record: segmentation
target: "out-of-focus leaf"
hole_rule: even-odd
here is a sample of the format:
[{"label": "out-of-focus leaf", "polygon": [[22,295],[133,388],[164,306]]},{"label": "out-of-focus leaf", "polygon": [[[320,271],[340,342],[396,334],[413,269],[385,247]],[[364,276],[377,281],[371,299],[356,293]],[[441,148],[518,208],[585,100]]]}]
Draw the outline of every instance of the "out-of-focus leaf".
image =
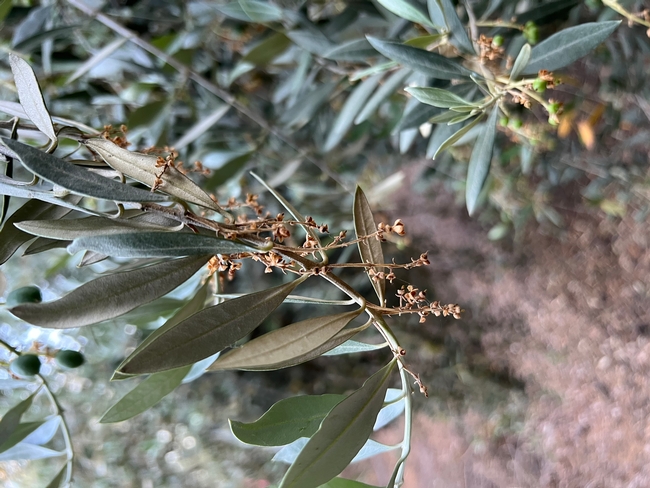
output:
[{"label": "out-of-focus leaf", "polygon": [[91,237],[83,237],[74,240],[72,244],[68,247],[68,251],[73,254],[81,250],[89,250],[115,257],[143,258],[152,257],[172,257],[205,255],[228,254],[257,251],[259,250],[237,242],[205,235],[176,232],[143,232],[139,233],[128,233]]},{"label": "out-of-focus leaf", "polygon": [[4,20],[12,9],[12,0],[3,0],[1,1],[0,2],[0,23],[4,22]]},{"label": "out-of-focus leaf", "polygon": [[369,344],[356,341],[352,340],[349,340],[331,350],[324,353],[325,356],[330,356],[348,354],[371,351],[376,350],[387,347],[387,343],[381,344]]},{"label": "out-of-focus leaf", "polygon": [[5,446],[19,427],[22,416],[31,406],[34,398],[39,390],[37,390],[27,398],[16,405],[6,412],[0,421],[0,453],[6,450],[16,444]]},{"label": "out-of-focus leaf", "polygon": [[310,353],[329,341],[362,312],[360,310],[309,319],[277,329],[252,340],[241,347],[234,349],[223,355],[208,369],[212,371],[228,369],[257,370],[272,370],[282,368],[287,364],[294,365],[303,362],[305,358],[312,359]]},{"label": "out-of-focus leaf", "polygon": [[1,453],[0,454],[0,462],[15,460],[23,460],[21,461],[32,460],[50,458],[64,455],[66,453],[57,451],[37,445],[21,442]]},{"label": "out-of-focus leaf", "polygon": [[43,30],[48,19],[52,17],[52,5],[48,5],[30,9],[28,16],[15,28],[12,39],[11,44],[13,46]]},{"label": "out-of-focus leaf", "polygon": [[325,51],[322,55],[325,58],[340,61],[364,61],[371,57],[375,56],[375,51],[365,38],[362,38],[349,41]]},{"label": "out-of-focus leaf", "polygon": [[61,484],[65,477],[68,468],[67,467],[67,463],[66,463],[57,474],[46,487],[47,488],[60,488]]},{"label": "out-of-focus leaf", "polygon": [[334,122],[323,147],[324,152],[330,151],[339,144],[349,129],[353,124],[355,118],[362,108],[376,87],[382,77],[380,73],[363,81],[352,91]]},{"label": "out-of-focus leaf", "polygon": [[230,106],[226,104],[222,104],[209,115],[201,119],[188,130],[173,146],[177,150],[181,150],[193,142],[206,132],[226,114],[229,110]]},{"label": "out-of-focus leaf", "polygon": [[394,130],[394,134],[403,130],[418,128],[423,124],[429,122],[430,119],[443,112],[443,109],[442,109],[425,104],[419,103],[414,106],[412,110],[404,112],[402,117]]},{"label": "out-of-focus leaf", "polygon": [[435,78],[451,80],[473,76],[480,76],[453,60],[432,52],[399,43],[377,39],[372,37],[367,37],[369,41],[375,49],[385,56],[406,66],[416,71]]},{"label": "out-of-focus leaf", "polygon": [[66,81],[66,85],[72,82],[81,77],[107,58],[120,48],[128,40],[125,38],[118,38],[94,54],[80,66],[75,71]]},{"label": "out-of-focus leaf", "polygon": [[283,19],[283,13],[281,9],[267,1],[251,0],[239,0],[239,4],[241,8],[250,19],[252,21],[261,23],[279,21]]},{"label": "out-of-focus leaf", "polygon": [[436,26],[431,21],[424,11],[420,7],[420,6],[408,0],[378,0],[378,3],[391,12],[399,17],[415,23],[435,28]]},{"label": "out-of-focus leaf", "polygon": [[430,17],[433,23],[439,31],[444,29],[445,30],[447,29],[447,25],[445,19],[440,0],[427,0],[427,4]]},{"label": "out-of-focus leaf", "polygon": [[291,41],[287,36],[282,33],[274,33],[258,44],[252,49],[242,58],[242,62],[250,63],[256,66],[263,66],[269,63],[285,51],[291,45]]},{"label": "out-of-focus leaf", "polygon": [[539,25],[548,21],[559,21],[568,18],[568,12],[575,6],[581,2],[581,0],[556,0],[542,3],[535,7],[527,10],[520,14],[516,18],[516,23],[523,25],[528,21],[534,21]]},{"label": "out-of-focus leaf", "polygon": [[407,87],[406,91],[414,96],[420,102],[441,108],[448,108],[462,106],[474,107],[476,105],[447,90],[431,87]]},{"label": "out-of-focus leaf", "polygon": [[407,69],[401,69],[392,74],[379,89],[378,88],[359,113],[355,119],[355,124],[360,124],[369,118],[385,100],[396,92],[399,87],[403,84],[405,79],[411,74],[411,71]]},{"label": "out-of-focus leaf", "polygon": [[586,23],[565,29],[553,35],[537,45],[532,49],[528,65],[520,72],[525,75],[536,74],[541,69],[553,71],[566,66],[586,55],[600,44],[620,25],[621,21],[606,21],[594,23]]},{"label": "out-of-focus leaf", "polygon": [[14,46],[15,51],[24,53],[28,53],[37,47],[42,45],[46,41],[65,37],[73,33],[73,30],[79,28],[81,25],[66,25],[39,32],[32,36],[23,40]]},{"label": "out-of-focus leaf", "polygon": [[440,40],[444,37],[444,34],[436,34],[434,35],[429,35],[412,38],[404,42],[403,44],[422,49],[425,49],[432,44]]},{"label": "out-of-focus leaf", "polygon": [[41,426],[43,425],[44,421],[37,421],[35,422],[31,422],[19,423],[11,434],[0,446],[0,453],[4,453],[22,441]]},{"label": "out-of-focus leaf", "polygon": [[50,418],[43,423],[35,430],[30,434],[24,438],[23,442],[35,445],[44,445],[52,439],[58,430],[62,419],[58,415]]},{"label": "out-of-focus leaf", "polygon": [[127,202],[140,202],[165,201],[169,198],[162,195],[129,186],[101,176],[32,147],[3,137],[2,142],[15,152],[19,157],[22,163],[28,170],[44,179],[74,193],[95,198],[112,201]]},{"label": "out-of-focus leaf", "polygon": [[47,302],[23,304],[8,310],[13,314],[29,323],[43,327],[61,329],[85,326],[122,315],[171,291],[194,275],[208,260],[208,256],[201,256],[161,262],[147,267],[104,276],[83,285],[58,300]]},{"label": "out-of-focus leaf", "polygon": [[4,225],[0,231],[0,265],[5,263],[23,244],[34,237],[16,228],[14,224],[25,220],[37,218],[52,220],[60,219],[71,211],[69,208],[54,205],[37,200],[30,200],[17,210],[5,221]]},{"label": "out-of-focus leaf", "polygon": [[529,62],[531,55],[531,48],[530,44],[526,43],[521,49],[514,62],[509,78],[511,82],[517,79],[520,75]]},{"label": "out-of-focus leaf", "polygon": [[209,357],[195,363],[190,367],[190,370],[187,374],[182,381],[182,385],[193,381],[197,379],[207,372],[207,368],[219,357],[220,352],[218,352],[213,355]]},{"label": "out-of-focus leaf", "polygon": [[377,416],[383,404],[391,373],[395,365],[395,359],[368,379],[363,386],[335,406],[322,422],[319,429],[311,438],[302,450],[283,478],[279,488],[315,488],[337,476],[353,459],[363,446],[371,433]]},{"label": "out-of-focus leaf", "polygon": [[451,35],[450,42],[462,52],[469,54],[476,54],[474,47],[464,27],[457,14],[454,6],[450,0],[438,0],[442,10],[448,30]]},{"label": "out-of-focus leaf", "polygon": [[18,229],[33,235],[52,239],[67,240],[73,240],[78,238],[136,232],[174,230],[137,219],[112,219],[104,217],[92,217],[81,219],[49,220],[24,220],[15,224]]},{"label": "out-of-focus leaf", "polygon": [[262,446],[280,446],[289,444],[302,437],[311,437],[318,429],[322,421],[332,408],[345,398],[345,395],[331,394],[324,395],[307,395],[288,398],[277,402],[257,420],[251,423],[245,423],[229,420],[232,432],[236,438],[247,444]]},{"label": "out-of-focus leaf", "polygon": [[181,367],[202,360],[231,345],[254,330],[259,324],[283,302],[287,295],[308,277],[304,276],[287,284],[247,295],[205,309],[191,316],[174,327],[168,328],[136,353],[128,357],[118,369],[122,374],[136,374],[153,373]]},{"label": "out-of-focus leaf", "polygon": [[44,99],[33,70],[29,64],[17,55],[10,53],[9,56],[10,65],[13,73],[20,102],[29,118],[39,130],[45,134],[52,141],[56,141],[57,137],[48,111],[45,105]]},{"label": "out-of-focus leaf", "polygon": [[245,166],[255,152],[247,152],[232,159],[219,168],[213,171],[205,185],[208,188],[213,188],[218,187],[226,183],[240,172]]},{"label": "out-of-focus leaf", "polygon": [[160,100],[141,106],[131,113],[127,121],[127,125],[129,129],[134,129],[137,127],[143,126],[148,127],[161,117],[163,117],[165,112],[170,105],[170,100]]},{"label": "out-of-focus leaf", "polygon": [[158,157],[130,151],[121,148],[109,140],[98,138],[81,141],[90,149],[100,155],[107,164],[114,169],[150,187],[154,187],[159,177],[163,182],[158,189],[163,192],[186,201],[192,203],[218,211],[222,209],[199,186],[171,165],[163,172],[160,166]]},{"label": "out-of-focus leaf", "polygon": [[334,44],[319,30],[311,28],[313,29],[296,29],[286,32],[287,37],[289,37],[295,45],[308,53],[320,55],[325,52],[334,48]]},{"label": "out-of-focus leaf", "polygon": [[468,132],[475,126],[479,123],[482,118],[482,115],[479,115],[473,120],[469,123],[458,130],[446,139],[440,146],[433,155],[433,160],[437,157],[439,153],[452,146],[457,142]]},{"label": "out-of-focus leaf", "polygon": [[[362,262],[376,264],[380,265],[384,263],[384,259],[381,242],[374,237],[368,238],[363,238],[377,232],[377,227],[367,199],[362,189],[357,187],[354,200],[353,209],[353,213],[355,232],[358,239],[362,239],[358,242],[358,247]],[[379,279],[375,281],[369,276],[370,281],[379,299],[380,305],[383,305],[385,301],[385,279]],[[383,268],[372,267],[377,272],[382,272]]]},{"label": "out-of-focus leaf", "polygon": [[436,154],[439,148],[446,139],[453,135],[456,130],[457,129],[452,126],[445,124],[438,124],[433,131],[429,140],[425,156],[427,158],[433,158],[434,154]]},{"label": "out-of-focus leaf", "polygon": [[291,129],[295,130],[302,127],[312,120],[313,116],[328,99],[333,92],[337,85],[336,83],[325,83],[300,96],[291,108],[282,114],[280,118],[280,122]]},{"label": "out-of-focus leaf", "polygon": [[192,366],[185,366],[180,368],[152,374],[124,396],[105,413],[100,420],[100,423],[109,423],[120,422],[131,418],[151,408],[180,385],[183,379],[189,371]]},{"label": "out-of-focus leaf", "polygon": [[378,488],[378,487],[370,485],[360,482],[352,480],[341,478],[335,478],[318,488]]},{"label": "out-of-focus leaf", "polygon": [[498,106],[494,106],[488,118],[487,123],[474,146],[469,162],[466,187],[466,203],[469,214],[472,215],[476,207],[477,200],[489,173],[496,134],[496,124],[499,111]]},{"label": "out-of-focus leaf", "polygon": [[384,401],[384,405],[380,411],[373,427],[373,431],[377,431],[388,425],[394,420],[401,415],[405,408],[405,403],[403,397],[403,391],[400,389],[388,388]]}]

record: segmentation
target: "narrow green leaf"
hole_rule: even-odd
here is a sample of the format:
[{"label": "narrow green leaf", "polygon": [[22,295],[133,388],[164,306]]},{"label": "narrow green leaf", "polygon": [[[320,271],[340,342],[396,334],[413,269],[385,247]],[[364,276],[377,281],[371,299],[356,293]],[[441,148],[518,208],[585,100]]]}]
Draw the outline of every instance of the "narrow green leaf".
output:
[{"label": "narrow green leaf", "polygon": [[259,250],[237,242],[205,235],[180,232],[142,232],[140,233],[128,233],[78,238],[68,247],[68,251],[73,254],[81,250],[89,250],[115,257],[143,258],[148,257],[177,257],[182,256],[228,254],[259,251]]},{"label": "narrow green leaf", "polygon": [[[178,151],[184,148],[193,142],[205,133],[224,116],[232,108],[226,104],[221,104],[208,115],[199,120],[183,134],[184,135],[173,144],[174,149]],[[223,179],[218,180],[223,182]]]},{"label": "narrow green leaf", "polygon": [[499,111],[498,106],[494,106],[489,116],[485,127],[475,144],[471,154],[468,169],[466,188],[466,204],[470,216],[474,213],[477,200],[489,173],[496,134],[496,125]]},{"label": "narrow green leaf", "polygon": [[6,184],[0,181],[0,194],[8,196],[14,196],[20,198],[37,200],[64,207],[72,210],[76,210],[83,213],[96,216],[101,214],[94,211],[75,204],[71,203],[72,200],[81,201],[81,196],[77,195],[69,195],[62,197],[58,196],[54,191],[46,190],[42,190],[33,186],[24,185]]},{"label": "narrow green leaf", "polygon": [[46,107],[37,79],[31,66],[24,60],[13,53],[9,53],[9,58],[11,69],[13,73],[20,103],[28,116],[35,126],[52,141],[56,141],[57,137],[52,122],[50,115]]},{"label": "narrow green leaf", "polygon": [[525,75],[537,74],[539,70],[553,71],[566,66],[583,57],[604,41],[620,25],[621,21],[606,21],[594,23],[586,23],[565,29],[553,35],[536,46],[532,49],[528,65],[520,72]]},{"label": "narrow green leaf", "polygon": [[208,256],[193,257],[174,260],[169,260],[146,267],[104,276],[85,284],[58,300],[47,302],[23,304],[9,310],[12,314],[29,323],[43,327],[61,329],[79,327],[117,317],[168,293],[193,276],[208,260]]},{"label": "narrow green leaf", "polygon": [[308,276],[304,276],[287,284],[251,294],[204,309],[173,327],[168,328],[138,352],[128,357],[120,368],[122,374],[137,374],[152,373],[176,368],[200,361],[231,345],[251,332],[284,301],[287,295]]},{"label": "narrow green leaf", "polygon": [[450,0],[439,0],[445,20],[446,24],[451,35],[450,42],[462,52],[473,55],[476,54],[474,47],[464,27],[457,14],[454,6]]},{"label": "narrow green leaf", "polygon": [[426,14],[419,6],[407,0],[378,0],[378,3],[391,12],[399,17],[418,24],[435,28],[436,27],[431,21]]},{"label": "narrow green leaf", "polygon": [[15,224],[24,220],[38,218],[57,220],[69,213],[71,209],[54,205],[37,200],[30,200],[17,210],[6,220],[4,225],[0,231],[0,265],[5,263],[22,245],[34,237],[16,228]]},{"label": "narrow green leaf", "polygon": [[[374,234],[377,230],[372,211],[363,190],[359,187],[357,187],[354,200],[353,209],[353,213],[355,232],[358,239],[363,239],[358,242],[358,247],[361,259],[363,263],[384,264],[384,259],[381,242],[374,237],[364,239],[364,237]],[[369,276],[371,283],[379,299],[380,305],[383,305],[385,301],[385,279],[374,280]],[[383,271],[383,268],[372,267],[377,272]]]},{"label": "narrow green leaf", "polygon": [[353,124],[355,118],[362,108],[376,87],[382,77],[380,73],[362,81],[352,92],[349,96],[337,117],[330,131],[323,148],[324,153],[330,151],[339,144],[349,129]]},{"label": "narrow green leaf", "polygon": [[33,422],[19,423],[11,434],[0,446],[0,454],[7,451],[22,441],[28,436],[44,424],[44,421],[37,421]]},{"label": "narrow green leaf", "polygon": [[311,121],[316,113],[325,103],[333,92],[338,83],[324,83],[317,86],[315,89],[307,91],[297,99],[290,109],[283,113],[280,118],[280,122],[284,125],[293,130],[297,130]]},{"label": "narrow green leaf", "polygon": [[50,482],[46,487],[47,488],[60,488],[67,471],[67,462],[61,469],[58,473]]},{"label": "narrow green leaf", "polygon": [[411,74],[411,70],[405,69],[400,69],[393,73],[380,88],[378,88],[359,113],[355,119],[354,123],[359,124],[370,118],[377,109],[385,100],[396,92],[399,87],[401,87],[407,77]]},{"label": "narrow green leaf", "polygon": [[360,482],[352,480],[337,477],[322,485],[318,488],[378,488],[378,487],[370,485]]},{"label": "narrow green leaf", "polygon": [[48,251],[54,249],[61,249],[66,248],[69,243],[70,242],[66,241],[38,237],[24,250],[23,256],[33,255]]},{"label": "narrow green leaf", "polygon": [[433,23],[439,31],[447,30],[447,26],[441,4],[440,5],[440,0],[427,0],[427,3],[429,15]]},{"label": "narrow green leaf", "polygon": [[349,340],[329,351],[326,352],[322,355],[329,356],[333,356],[337,355],[350,354],[362,352],[372,351],[384,348],[388,346],[387,343],[379,344],[369,344],[352,340]]},{"label": "narrow green leaf", "polygon": [[311,437],[318,429],[322,421],[331,410],[335,406],[343,400],[346,396],[335,394],[328,394],[324,395],[310,395],[298,396],[278,401],[265,413],[257,420],[251,423],[245,423],[229,420],[232,433],[241,441],[247,444],[262,446],[281,446],[291,443],[301,437]]},{"label": "narrow green leaf", "polygon": [[526,43],[521,49],[515,60],[511,71],[509,80],[511,82],[517,79],[523,71],[528,64],[530,60],[531,54],[532,49],[530,44]]},{"label": "narrow green leaf", "polygon": [[114,219],[103,217],[89,217],[80,219],[48,220],[25,220],[15,224],[18,229],[36,236],[62,240],[72,240],[84,237],[100,236],[135,232],[175,230],[134,218],[130,219]]},{"label": "narrow green leaf", "polygon": [[283,13],[280,8],[266,1],[252,0],[239,0],[240,7],[250,19],[251,21],[261,23],[280,21],[283,17]]},{"label": "narrow green leaf", "polygon": [[120,37],[96,52],[75,70],[73,74],[65,81],[65,84],[69,84],[81,77],[107,58],[124,45],[128,39]]},{"label": "narrow green leaf", "polygon": [[482,113],[469,123],[460,129],[450,136],[444,141],[433,155],[433,160],[437,157],[439,153],[452,146],[463,136],[479,122],[482,118]]},{"label": "narrow green leaf", "polygon": [[335,477],[346,467],[363,446],[371,433],[376,418],[383,404],[391,373],[395,365],[394,360],[369,378],[361,388],[336,405],[322,422],[318,431],[314,434],[286,473],[279,488],[315,488]]},{"label": "narrow green leaf", "polygon": [[421,102],[430,105],[441,108],[449,108],[461,106],[465,106],[473,108],[477,106],[472,102],[470,102],[447,90],[430,87],[407,87],[405,90]]},{"label": "narrow green leaf", "polygon": [[106,412],[100,420],[100,423],[111,423],[124,421],[142,413],[152,407],[175,389],[180,384],[191,368],[189,365],[180,368],[153,374],[148,377],[123,397]]},{"label": "narrow green leaf", "polygon": [[394,42],[381,40],[373,37],[367,36],[369,41],[375,49],[385,56],[404,65],[416,71],[435,78],[451,80],[473,76],[481,76],[466,68],[457,62],[438,54],[414,47]]},{"label": "narrow green leaf", "polygon": [[37,445],[32,444],[25,442],[19,442],[11,448],[1,453],[0,454],[0,462],[13,461],[24,461],[44,459],[65,455],[65,452],[57,451]]},{"label": "narrow green leaf", "polygon": [[272,370],[304,362],[305,358],[312,359],[310,354],[321,346],[329,341],[361,313],[360,309],[355,311],[309,319],[280,328],[252,340],[242,346],[220,356],[214,364],[207,369],[211,371],[231,369],[254,370]]},{"label": "narrow green leaf", "polygon": [[366,61],[368,58],[376,56],[376,52],[372,46],[368,42],[366,38],[362,38],[345,42],[330,49],[325,51],[321,54],[323,58],[339,61],[346,61],[350,62],[355,61]]},{"label": "narrow green leaf", "polygon": [[101,176],[32,147],[10,139],[2,137],[2,142],[16,153],[25,167],[34,174],[69,191],[82,195],[105,200],[124,202],[167,201],[165,196],[129,186]]},{"label": "narrow green leaf", "polygon": [[291,41],[287,36],[282,33],[274,33],[259,43],[249,51],[241,60],[241,62],[250,63],[256,66],[263,66],[269,63],[284,52],[291,45]]},{"label": "narrow green leaf", "polygon": [[39,390],[39,388],[27,398],[16,405],[6,412],[0,421],[0,452],[9,448],[9,447],[3,447],[18,428],[23,414],[30,408],[35,397]]},{"label": "narrow green leaf", "polygon": [[154,187],[158,177],[164,182],[157,188],[163,192],[183,200],[221,212],[221,207],[215,202],[195,183],[175,168],[170,166],[163,172],[158,162],[159,158],[155,156],[129,151],[118,146],[111,141],[101,138],[94,138],[82,141],[87,147],[100,156],[112,168],[150,187]]},{"label": "narrow green leaf", "polygon": [[[287,464],[293,464],[309,441],[310,438],[302,437],[297,440],[283,447],[276,453],[272,459],[275,462],[281,462]],[[390,446],[377,442],[372,439],[368,439],[361,449],[359,450],[357,454],[350,462],[350,464],[356,463],[385,452],[388,452],[397,448],[397,446]]]}]

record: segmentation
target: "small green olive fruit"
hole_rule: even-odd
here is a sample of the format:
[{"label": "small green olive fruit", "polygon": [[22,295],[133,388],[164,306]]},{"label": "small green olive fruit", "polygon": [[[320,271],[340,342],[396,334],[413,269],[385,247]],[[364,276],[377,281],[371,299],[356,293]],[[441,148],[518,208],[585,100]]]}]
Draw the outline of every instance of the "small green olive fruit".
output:
[{"label": "small green olive fruit", "polygon": [[41,362],[38,356],[34,354],[23,354],[11,362],[10,366],[10,370],[15,374],[21,376],[32,376],[38,374],[41,366]]},{"label": "small green olive fruit", "polygon": [[76,368],[84,364],[85,360],[83,354],[77,351],[69,350],[61,350],[55,354],[55,358],[56,362],[61,366],[68,368]]},{"label": "small green olive fruit", "polygon": [[523,122],[519,119],[511,119],[510,122],[510,127],[516,130],[520,129],[523,126]]},{"label": "small green olive fruit", "polygon": [[548,110],[549,114],[557,114],[561,106],[561,103],[559,102],[553,102],[555,103],[550,103],[548,106]]},{"label": "small green olive fruit", "polygon": [[509,122],[509,118],[505,116],[504,116],[502,117],[501,117],[499,122],[501,126],[506,127],[507,127]]},{"label": "small green olive fruit", "polygon": [[524,27],[523,34],[526,40],[532,45],[536,44],[539,40],[539,31],[537,25],[532,21],[528,21]]},{"label": "small green olive fruit", "polygon": [[559,125],[559,121],[557,117],[552,115],[550,117],[549,115],[548,121],[549,125],[555,127]]},{"label": "small green olive fruit", "polygon": [[547,86],[547,82],[546,81],[539,78],[536,78],[533,82],[532,87],[533,85],[533,89],[537,92],[542,93],[546,90]]},{"label": "small green olive fruit", "polygon": [[42,297],[40,289],[36,286],[31,285],[16,289],[9,293],[7,299],[6,304],[9,308],[25,303],[39,303],[42,301]]},{"label": "small green olive fruit", "polygon": [[494,36],[492,42],[493,46],[497,47],[501,47],[503,45],[504,41],[504,40],[503,36],[499,35],[495,35],[497,36]]}]

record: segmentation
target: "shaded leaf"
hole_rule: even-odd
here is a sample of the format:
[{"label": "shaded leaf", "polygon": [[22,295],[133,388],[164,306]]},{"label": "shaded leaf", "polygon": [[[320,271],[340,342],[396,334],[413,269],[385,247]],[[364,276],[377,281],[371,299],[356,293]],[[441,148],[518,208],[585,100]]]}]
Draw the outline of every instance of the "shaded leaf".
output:
[{"label": "shaded leaf", "polygon": [[32,36],[23,40],[14,46],[14,50],[18,52],[28,53],[37,47],[42,45],[46,41],[65,37],[70,34],[72,34],[74,29],[81,27],[80,25],[66,25],[57,27],[39,32]]},{"label": "shaded leaf", "polygon": [[22,163],[28,170],[42,178],[72,192],[82,195],[111,201],[128,202],[161,201],[168,200],[165,196],[127,185],[101,176],[32,147],[3,137],[2,141],[19,156]]},{"label": "shaded leaf", "polygon": [[385,100],[396,92],[399,87],[401,87],[405,80],[411,73],[411,71],[407,69],[401,69],[393,73],[380,88],[376,90],[356,117],[354,121],[355,124],[360,124],[369,118]]},{"label": "shaded leaf", "polygon": [[140,233],[127,233],[90,237],[83,237],[74,240],[72,244],[68,247],[68,251],[73,254],[81,250],[89,250],[115,257],[143,258],[148,257],[170,257],[223,254],[230,254],[244,252],[259,251],[259,250],[238,242],[205,235],[181,232],[142,232]]},{"label": "shaded leaf", "polygon": [[39,390],[37,390],[27,398],[16,405],[6,412],[0,421],[0,452],[13,446],[3,447],[18,428],[22,416],[31,406],[34,398]]},{"label": "shaded leaf", "polygon": [[430,105],[441,108],[448,108],[462,106],[475,107],[474,103],[470,102],[451,92],[443,89],[430,87],[407,87],[405,90],[421,102]]},{"label": "shaded leaf", "polygon": [[511,82],[517,79],[523,71],[528,64],[530,60],[532,48],[527,42],[521,49],[514,62],[509,78]]},{"label": "shaded leaf", "polygon": [[34,422],[19,423],[15,426],[15,430],[9,436],[0,446],[0,453],[4,453],[22,441],[36,430],[43,425],[44,421],[38,421]]},{"label": "shaded leaf", "polygon": [[469,214],[472,215],[476,207],[477,200],[489,173],[496,134],[496,124],[499,111],[498,106],[494,106],[488,118],[486,125],[475,144],[471,154],[468,169],[466,188],[466,203]]},{"label": "shaded leaf", "polygon": [[181,368],[161,372],[152,374],[124,396],[105,413],[100,420],[100,423],[109,423],[120,422],[131,418],[147,410],[155,405],[164,397],[170,393],[179,385],[190,370],[191,366],[186,366]]},{"label": "shaded leaf", "polygon": [[52,141],[56,141],[57,137],[52,122],[50,115],[45,105],[44,99],[33,70],[27,62],[14,54],[10,53],[9,56],[10,65],[13,73],[18,94],[21,105],[34,125]]},{"label": "shaded leaf", "polygon": [[[355,232],[358,239],[363,239],[358,242],[359,252],[363,263],[384,264],[384,259],[381,242],[374,237],[364,239],[365,236],[369,236],[377,232],[377,227],[367,199],[362,189],[357,187],[354,200],[353,209],[353,213]],[[375,281],[369,276],[371,283],[379,299],[380,305],[383,305],[385,301],[385,279],[380,279]],[[372,267],[377,272],[383,271],[383,268]]]},{"label": "shaded leaf", "polygon": [[446,23],[440,0],[427,0],[427,4],[429,15],[434,25],[440,30],[446,29]]},{"label": "shaded leaf", "polygon": [[330,97],[338,83],[324,83],[300,96],[290,109],[282,113],[279,121],[286,126],[294,130],[299,129],[311,121],[315,114]]},{"label": "shaded leaf", "polygon": [[242,9],[249,18],[254,22],[270,22],[282,20],[283,16],[282,10],[276,6],[266,1],[252,0],[239,0],[239,3]]},{"label": "shaded leaf", "polygon": [[221,356],[213,365],[207,368],[211,371],[229,369],[258,370],[271,370],[301,363],[307,359],[312,359],[311,353],[330,340],[361,313],[362,309],[354,311],[309,319],[280,328],[249,341],[240,348],[236,348]]},{"label": "shaded leaf", "polygon": [[334,122],[323,147],[324,152],[330,151],[339,144],[349,129],[353,124],[355,118],[376,87],[382,77],[382,74],[377,74],[364,80],[352,91]]},{"label": "shaded leaf", "polygon": [[38,237],[31,243],[30,243],[23,253],[23,257],[24,256],[32,255],[48,251],[54,249],[61,249],[66,248],[70,241],[65,241]]},{"label": "shaded leaf", "polygon": [[473,75],[480,77],[477,73],[472,72],[455,61],[438,54],[414,47],[394,42],[382,40],[371,37],[367,37],[369,41],[375,49],[385,56],[406,66],[416,71],[438,79],[445,79],[449,80],[461,78],[467,78]]},{"label": "shaded leaf", "polygon": [[154,187],[158,177],[164,182],[158,189],[163,192],[183,200],[218,211],[222,209],[203,190],[190,179],[175,168],[170,166],[163,172],[159,165],[157,156],[133,152],[119,147],[111,141],[99,137],[82,141],[89,149],[100,155],[103,160],[112,168],[150,187]]},{"label": "shaded leaf", "polygon": [[228,104],[221,104],[207,116],[198,121],[190,129],[189,128],[177,142],[172,145],[178,151],[184,148],[193,142],[206,132],[224,116],[231,108]]},{"label": "shaded leaf", "polygon": [[367,380],[361,388],[350,395],[334,407],[320,425],[319,429],[309,440],[285,475],[279,488],[315,488],[335,477],[348,465],[363,446],[371,433],[376,418],[383,404],[391,373],[395,365],[395,359]]},{"label": "shaded leaf", "polygon": [[291,45],[291,41],[287,36],[282,33],[274,33],[259,43],[254,47],[242,58],[241,62],[251,63],[256,66],[264,66],[280,55]]},{"label": "shaded leaf", "polygon": [[476,54],[474,47],[464,27],[457,14],[454,6],[450,0],[438,0],[445,19],[446,24],[450,34],[451,35],[450,42],[462,52],[473,55]]},{"label": "shaded leaf", "polygon": [[436,27],[421,8],[417,5],[408,0],[378,0],[378,3],[391,12],[399,17],[410,21],[416,23],[432,27]]},{"label": "shaded leaf", "polygon": [[482,118],[482,115],[479,115],[473,120],[469,123],[458,130],[446,139],[440,146],[433,155],[433,160],[437,157],[439,153],[448,148],[452,146],[457,142],[468,132],[475,126],[479,123]]},{"label": "shaded leaf", "polygon": [[127,39],[120,37],[93,54],[93,55],[80,66],[75,71],[66,81],[66,84],[71,83],[91,70],[100,63],[110,56],[124,44],[127,42]]},{"label": "shaded leaf", "polygon": [[372,351],[387,347],[387,343],[379,344],[369,344],[352,340],[349,340],[329,351],[326,352],[322,355],[330,356]]},{"label": "shaded leaf", "polygon": [[104,276],[83,285],[58,300],[47,302],[23,304],[9,310],[12,314],[29,323],[43,327],[61,329],[85,326],[105,320],[117,317],[168,293],[193,276],[208,260],[209,256],[200,256],[162,262],[146,267]]},{"label": "shaded leaf", "polygon": [[375,56],[375,51],[365,38],[352,40],[336,46],[330,49],[325,51],[321,54],[323,58],[341,61],[365,61],[370,57]]},{"label": "shaded leaf", "polygon": [[565,29],[553,35],[537,45],[532,49],[528,65],[520,72],[525,75],[537,74],[539,70],[553,71],[566,66],[586,55],[601,43],[620,25],[621,21],[606,21],[594,23],[586,23]]},{"label": "shaded leaf", "polygon": [[302,437],[311,437],[318,429],[322,421],[334,406],[344,399],[345,395],[331,394],[324,395],[308,395],[298,396],[281,400],[276,403],[256,421],[249,423],[244,423],[231,420],[229,421],[232,432],[238,440],[248,444],[262,446],[280,446],[289,444]]},{"label": "shaded leaf", "polygon": [[254,330],[267,316],[281,304],[289,293],[308,276],[304,276],[287,284],[251,294],[207,308],[191,316],[174,327],[168,328],[143,348],[126,359],[119,369],[122,374],[137,374],[152,373],[176,368],[200,361],[231,345]]},{"label": "shaded leaf", "polygon": [[126,123],[129,129],[130,130],[140,126],[148,127],[156,121],[163,117],[166,110],[170,105],[170,100],[158,100],[139,107],[130,114]]},{"label": "shaded leaf", "polygon": [[352,480],[341,478],[335,478],[318,488],[379,488],[377,487],[360,482]]},{"label": "shaded leaf", "polygon": [[60,488],[61,484],[65,477],[68,468],[66,463],[61,469],[58,473],[50,482],[46,487],[47,488]]}]

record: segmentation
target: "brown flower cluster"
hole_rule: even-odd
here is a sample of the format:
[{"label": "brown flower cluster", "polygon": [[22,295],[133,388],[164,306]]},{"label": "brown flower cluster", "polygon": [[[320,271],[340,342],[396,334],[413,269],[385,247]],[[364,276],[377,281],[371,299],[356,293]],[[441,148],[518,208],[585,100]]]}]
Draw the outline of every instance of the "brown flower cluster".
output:
[{"label": "brown flower cluster", "polygon": [[481,34],[478,40],[478,43],[480,51],[480,60],[482,64],[486,64],[489,61],[493,61],[498,59],[502,57],[504,52],[504,48],[500,46],[496,46],[493,42],[493,37],[488,37],[483,34]]},{"label": "brown flower cluster", "polygon": [[385,234],[389,234],[393,233],[399,235],[397,236],[402,236],[406,235],[405,227],[401,219],[397,219],[392,226],[382,222],[378,224],[377,239],[381,241],[385,241]]}]

